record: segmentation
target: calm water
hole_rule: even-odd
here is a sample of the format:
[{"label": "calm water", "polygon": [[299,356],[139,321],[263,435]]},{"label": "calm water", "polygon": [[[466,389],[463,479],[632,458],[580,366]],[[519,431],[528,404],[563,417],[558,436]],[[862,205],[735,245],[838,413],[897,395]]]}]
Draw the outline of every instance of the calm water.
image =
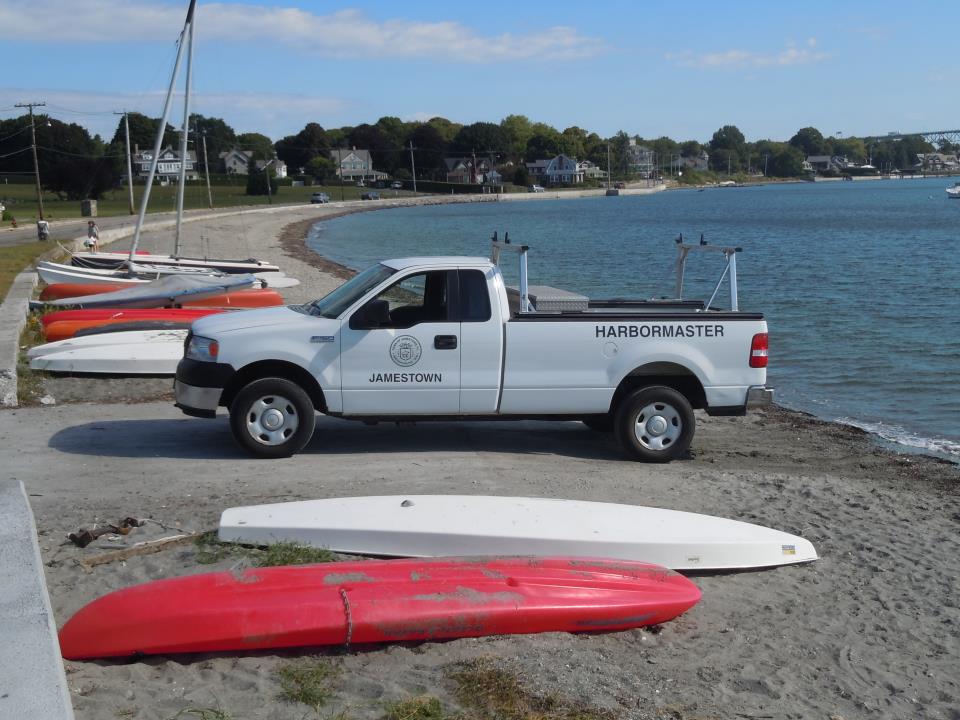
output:
[{"label": "calm water", "polygon": [[[816,184],[672,191],[648,196],[416,207],[353,215],[320,224],[311,232],[310,246],[331,259],[358,269],[386,257],[440,254],[488,255],[491,233],[509,231],[512,240],[530,245],[530,282],[573,289],[591,297],[648,297],[672,295],[674,239],[679,233],[694,241],[703,232],[710,243],[744,247],[738,258],[741,309],[765,312],[770,328],[771,360],[768,378],[780,403],[830,419],[856,424],[889,440],[960,460],[960,205],[943,191],[952,181],[940,179]],[[722,269],[720,259],[706,253],[689,261],[685,297],[708,298]]]}]

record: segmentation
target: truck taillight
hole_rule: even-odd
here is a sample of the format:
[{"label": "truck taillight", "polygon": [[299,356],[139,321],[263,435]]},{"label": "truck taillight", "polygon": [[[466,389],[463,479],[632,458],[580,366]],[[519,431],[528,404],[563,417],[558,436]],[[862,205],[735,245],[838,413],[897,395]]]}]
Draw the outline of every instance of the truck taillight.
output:
[{"label": "truck taillight", "polygon": [[768,364],[768,333],[758,333],[753,336],[751,346],[749,361],[749,366],[753,368],[765,368]]}]

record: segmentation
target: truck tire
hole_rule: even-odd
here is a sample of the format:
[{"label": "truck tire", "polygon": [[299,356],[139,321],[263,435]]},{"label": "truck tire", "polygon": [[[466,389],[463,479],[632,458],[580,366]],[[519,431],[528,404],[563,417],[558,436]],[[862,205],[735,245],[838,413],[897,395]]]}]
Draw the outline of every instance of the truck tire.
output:
[{"label": "truck tire", "polygon": [[311,439],[315,426],[315,411],[310,398],[300,386],[293,382],[280,378],[263,378],[251,382],[239,391],[231,405],[229,413],[231,431],[238,444],[253,455],[261,457],[276,458],[289,457],[303,448]]},{"label": "truck tire", "polygon": [[691,405],[680,392],[665,386],[650,386],[633,391],[622,400],[616,410],[614,425],[617,438],[631,458],[646,462],[664,463],[678,458],[688,450],[694,435],[695,420]]}]

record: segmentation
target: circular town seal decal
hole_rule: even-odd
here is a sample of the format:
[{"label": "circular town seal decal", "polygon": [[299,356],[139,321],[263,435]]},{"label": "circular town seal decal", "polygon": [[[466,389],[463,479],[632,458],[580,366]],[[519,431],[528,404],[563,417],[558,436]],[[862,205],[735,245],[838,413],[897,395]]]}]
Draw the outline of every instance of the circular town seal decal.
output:
[{"label": "circular town seal decal", "polygon": [[419,360],[422,353],[422,349],[419,342],[415,337],[407,335],[400,335],[391,343],[390,350],[390,355],[395,364],[402,367],[408,367],[416,364]]}]

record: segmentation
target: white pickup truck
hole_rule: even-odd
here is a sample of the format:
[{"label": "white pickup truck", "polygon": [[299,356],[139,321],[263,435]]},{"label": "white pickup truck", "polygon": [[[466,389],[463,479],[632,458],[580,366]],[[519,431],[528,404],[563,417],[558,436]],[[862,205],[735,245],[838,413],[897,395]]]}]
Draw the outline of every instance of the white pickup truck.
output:
[{"label": "white pickup truck", "polygon": [[[256,456],[286,457],[302,449],[313,436],[316,412],[368,422],[455,419],[525,419],[580,420],[594,430],[614,431],[630,458],[663,463],[685,454],[693,437],[695,407],[714,415],[736,415],[772,401],[773,390],[766,388],[767,326],[761,314],[738,311],[735,248],[678,243],[676,299],[591,301],[582,296],[552,288],[527,285],[527,246],[495,240],[491,257],[415,257],[384,261],[363,271],[320,300],[303,305],[228,313],[202,318],[193,324],[175,379],[176,405],[191,416],[214,417],[219,406],[229,408],[231,430],[240,445]],[[724,273],[730,284],[730,310],[714,310],[711,302],[682,300],[683,267],[692,250],[718,251],[726,258]],[[508,288],[498,265],[503,252],[518,253],[520,288]]]}]

